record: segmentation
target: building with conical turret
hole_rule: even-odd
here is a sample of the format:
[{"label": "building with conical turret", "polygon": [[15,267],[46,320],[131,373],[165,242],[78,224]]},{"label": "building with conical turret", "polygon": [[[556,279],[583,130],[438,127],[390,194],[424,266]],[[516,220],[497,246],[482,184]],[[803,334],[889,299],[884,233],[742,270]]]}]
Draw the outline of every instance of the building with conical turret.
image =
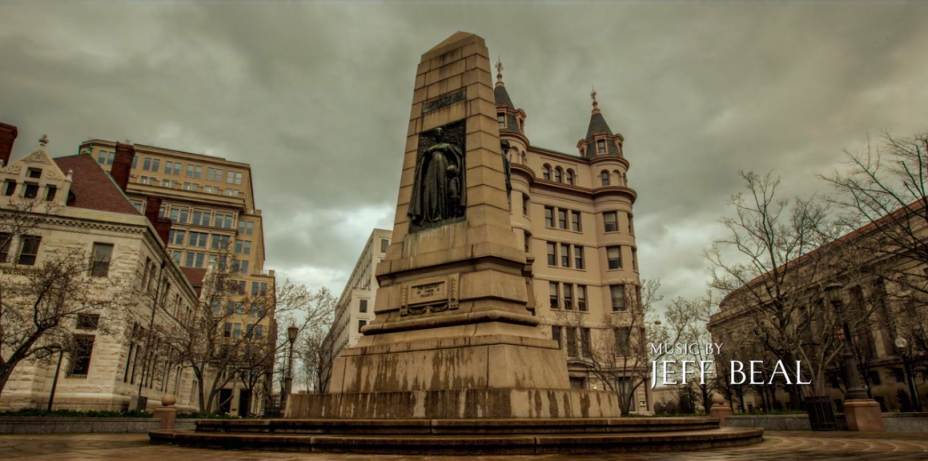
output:
[{"label": "building with conical turret", "polygon": [[[564,153],[531,144],[526,127],[526,113],[515,105],[502,79],[502,65],[497,62],[497,82],[494,90],[501,142],[510,165],[510,207],[513,229],[529,256],[534,276],[535,315],[542,318],[547,334],[560,343],[566,357],[572,387],[607,390],[617,386],[631,386],[628,411],[632,413],[651,413],[653,409],[648,372],[650,365],[642,360],[644,320],[635,307],[640,303],[641,291],[633,219],[634,190],[628,187],[626,175],[630,165],[623,152],[623,136],[611,130],[592,92],[592,112],[584,138],[578,141],[576,153]],[[612,384],[603,381],[611,378]]]}]

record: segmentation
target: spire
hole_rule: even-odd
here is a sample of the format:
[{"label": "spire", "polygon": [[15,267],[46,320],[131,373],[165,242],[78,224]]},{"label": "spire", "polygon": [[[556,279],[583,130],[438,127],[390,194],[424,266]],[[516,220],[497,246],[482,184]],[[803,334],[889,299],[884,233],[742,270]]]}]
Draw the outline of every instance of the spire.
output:
[{"label": "spire", "polygon": [[504,68],[498,57],[498,60],[495,66],[497,70],[497,81],[494,89],[495,101],[498,106],[507,106],[516,109],[508,93],[502,80],[502,71]]},{"label": "spire", "polygon": [[586,140],[592,138],[594,134],[601,133],[606,133],[611,137],[613,134],[598,107],[598,103],[596,99],[597,94],[594,87],[590,95],[592,102],[592,107],[591,118],[586,136]]}]

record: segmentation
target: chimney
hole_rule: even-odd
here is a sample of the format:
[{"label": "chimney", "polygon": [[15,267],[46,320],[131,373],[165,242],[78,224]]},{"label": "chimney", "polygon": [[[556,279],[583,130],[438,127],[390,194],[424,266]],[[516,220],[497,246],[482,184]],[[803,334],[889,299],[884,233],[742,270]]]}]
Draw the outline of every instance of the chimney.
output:
[{"label": "chimney", "polygon": [[158,234],[166,246],[169,238],[171,228],[173,223],[170,218],[164,217],[159,217],[155,226]]},{"label": "chimney", "polygon": [[[111,176],[124,193],[126,192],[130,176],[132,163],[135,156],[134,146],[131,144],[127,144],[116,142],[116,150],[112,167],[110,173]],[[154,225],[156,221],[152,221]]]},{"label": "chimney", "polygon": [[18,134],[18,130],[16,126],[0,123],[0,160],[2,160],[4,166],[8,165],[11,155],[13,146]]},{"label": "chimney", "polygon": [[146,205],[145,210],[145,215],[151,223],[153,227],[157,228],[158,217],[162,201],[161,197],[152,196],[148,196]]}]

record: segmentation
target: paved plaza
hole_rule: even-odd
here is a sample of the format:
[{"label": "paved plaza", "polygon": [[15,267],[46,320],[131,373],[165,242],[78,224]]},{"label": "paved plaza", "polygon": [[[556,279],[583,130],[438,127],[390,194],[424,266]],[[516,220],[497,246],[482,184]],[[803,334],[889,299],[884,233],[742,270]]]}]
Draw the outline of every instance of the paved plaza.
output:
[{"label": "paved plaza", "polygon": [[[790,460],[928,460],[928,433],[854,433],[768,432],[763,443],[749,447],[691,452],[648,454],[503,456],[476,456],[468,458],[486,461],[563,460],[574,459],[597,460],[672,460],[676,461],[699,460],[749,460],[753,461]],[[206,461],[309,460],[321,461],[340,460],[448,460],[462,457],[421,456],[313,454],[210,450],[148,445],[146,434],[60,434],[56,435],[0,435],[0,459],[45,460],[94,460],[171,461],[191,460]]]}]

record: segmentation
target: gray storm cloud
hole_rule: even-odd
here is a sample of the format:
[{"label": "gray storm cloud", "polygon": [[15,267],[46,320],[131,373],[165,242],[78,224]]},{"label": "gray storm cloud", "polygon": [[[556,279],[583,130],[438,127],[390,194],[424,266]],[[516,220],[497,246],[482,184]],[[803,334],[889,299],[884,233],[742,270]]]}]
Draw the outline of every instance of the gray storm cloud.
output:
[{"label": "gray storm cloud", "polygon": [[640,195],[635,205],[642,276],[663,278],[667,297],[701,295],[707,275],[703,250],[722,235],[716,219],[729,212],[727,198],[740,188],[737,170],[774,171],[784,177],[784,192],[807,194],[828,190],[814,175],[837,167],[843,149],[861,145],[867,134],[887,129],[904,136],[926,128],[928,62],[921,58],[928,36],[923,24],[928,6],[917,2],[788,4],[572,3],[282,3],[84,3],[27,2],[0,4],[0,120],[20,127],[14,158],[30,153],[40,135],[47,132],[54,155],[75,154],[78,144],[87,138],[126,139],[252,163],[258,204],[267,220],[267,266],[302,282],[340,291],[371,228],[391,224],[415,70],[420,54],[460,29],[479,34],[504,63],[508,94],[527,112],[526,131],[533,144],[572,153],[589,120],[591,86],[612,129],[625,135],[630,184]]}]

